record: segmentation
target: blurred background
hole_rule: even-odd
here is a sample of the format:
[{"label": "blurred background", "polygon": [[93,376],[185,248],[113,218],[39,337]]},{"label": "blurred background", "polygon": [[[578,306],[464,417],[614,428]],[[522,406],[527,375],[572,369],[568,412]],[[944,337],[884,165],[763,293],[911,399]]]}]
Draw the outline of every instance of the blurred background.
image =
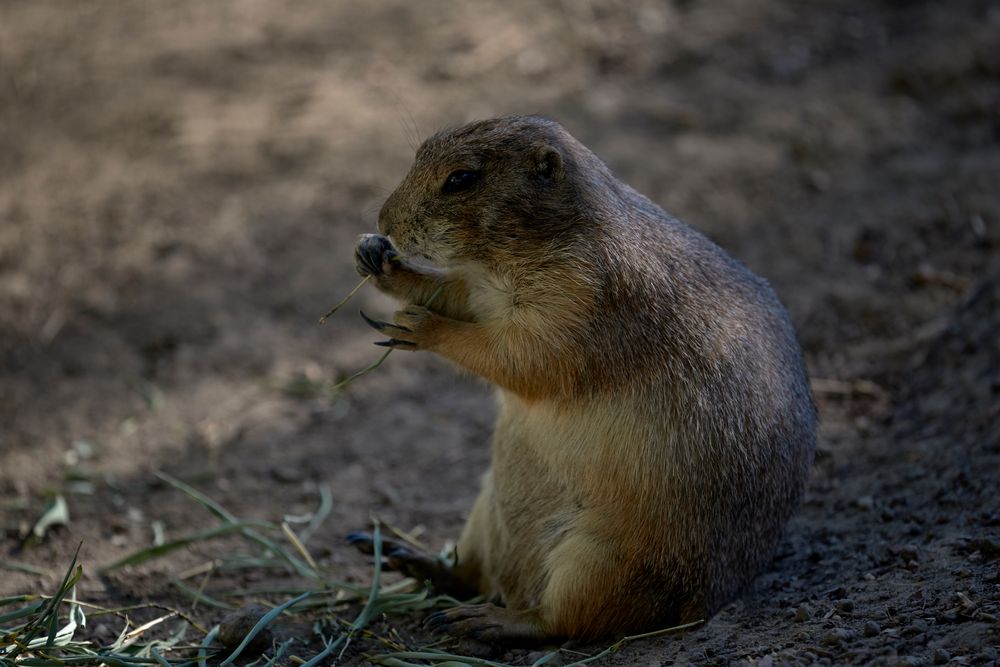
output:
[{"label": "blurred background", "polygon": [[[997,642],[1000,509],[1000,349],[1000,7],[991,2],[705,0],[404,2],[65,2],[0,0],[0,564],[0,595],[49,588],[83,539],[84,591],[94,599],[158,599],[172,594],[155,576],[96,577],[94,568],[153,542],[153,524],[170,536],[210,522],[152,474],[161,469],[194,484],[245,516],[273,519],[313,507],[319,485],[333,489],[334,513],[312,543],[316,556],[362,582],[369,576],[364,560],[340,544],[343,532],[365,526],[370,510],[438,545],[457,535],[487,464],[493,405],[490,390],[427,355],[398,354],[342,394],[332,385],[379,355],[355,310],[389,316],[393,305],[369,288],[324,327],[316,319],[354,286],[353,240],[373,228],[380,204],[403,176],[421,139],[440,128],[505,113],[542,113],[557,119],[631,185],[710,237],[770,281],[788,307],[806,353],[823,422],[818,463],[807,500],[773,566],[748,596],[686,639],[640,646],[630,660],[736,660],[781,650],[804,653],[822,632],[846,628],[815,656],[929,656],[935,645],[953,655],[987,656]],[[37,539],[24,539],[54,496],[65,498],[70,521]],[[195,549],[146,566],[149,572],[177,571],[205,557]],[[868,620],[885,626],[873,635],[861,631]]]}]

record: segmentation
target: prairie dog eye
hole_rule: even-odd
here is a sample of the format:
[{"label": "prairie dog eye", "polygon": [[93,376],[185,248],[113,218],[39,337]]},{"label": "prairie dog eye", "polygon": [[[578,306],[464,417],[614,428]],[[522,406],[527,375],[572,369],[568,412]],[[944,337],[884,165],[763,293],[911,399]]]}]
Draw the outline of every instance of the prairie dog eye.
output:
[{"label": "prairie dog eye", "polygon": [[458,192],[469,189],[479,180],[480,172],[471,170],[456,170],[449,175],[442,186],[442,192],[448,194]]}]

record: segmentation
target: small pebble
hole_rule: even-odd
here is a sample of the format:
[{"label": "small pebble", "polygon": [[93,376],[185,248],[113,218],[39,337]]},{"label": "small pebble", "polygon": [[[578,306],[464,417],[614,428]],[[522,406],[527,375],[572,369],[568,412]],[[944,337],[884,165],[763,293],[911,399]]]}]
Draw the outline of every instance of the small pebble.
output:
[{"label": "small pebble", "polygon": [[272,468],[270,472],[273,479],[279,482],[288,484],[301,482],[304,478],[303,471],[296,467],[289,465]]},{"label": "small pebble", "polygon": [[852,638],[852,634],[849,630],[842,628],[835,628],[824,634],[821,639],[821,643],[828,646],[837,646]]},{"label": "small pebble", "polygon": [[854,608],[854,602],[850,599],[843,599],[837,601],[836,606],[837,611],[843,613],[848,613],[852,612]]},{"label": "small pebble", "polygon": [[865,622],[863,629],[863,635],[866,637],[875,637],[881,633],[881,628],[878,622],[871,620]]},{"label": "small pebble", "polygon": [[821,639],[821,644],[827,646],[835,646],[839,645],[842,641],[842,639],[838,633],[831,631],[831,632],[824,634]]},{"label": "small pebble", "polygon": [[861,509],[866,511],[870,511],[874,509],[875,504],[874,500],[872,496],[863,496],[855,499],[855,506]]},{"label": "small pebble", "polygon": [[[260,605],[245,605],[227,615],[220,623],[218,639],[229,650],[235,649],[263,616],[270,610]],[[257,655],[271,646],[273,641],[273,636],[269,628],[264,628],[244,650],[243,655],[248,657],[252,655]]]},{"label": "small pebble", "polygon": [[935,622],[940,625],[943,624],[948,624],[955,623],[959,622],[959,618],[956,612],[951,611],[947,611],[936,616]]},{"label": "small pebble", "polygon": [[845,597],[847,593],[847,589],[843,586],[839,586],[829,592],[829,596],[833,599],[840,599]]},{"label": "small pebble", "polygon": [[[495,652],[492,646],[472,639],[463,637],[458,640],[458,647],[457,652],[464,655],[485,659],[490,656],[494,655]],[[508,656],[507,660],[512,659]]]}]

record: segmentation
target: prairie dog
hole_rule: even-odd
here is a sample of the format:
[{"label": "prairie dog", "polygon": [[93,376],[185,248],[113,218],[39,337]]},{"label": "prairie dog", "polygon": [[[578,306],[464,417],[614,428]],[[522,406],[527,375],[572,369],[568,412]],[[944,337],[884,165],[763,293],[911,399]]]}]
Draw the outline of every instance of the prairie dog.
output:
[{"label": "prairie dog", "polygon": [[[434,352],[498,387],[500,408],[492,443],[492,463],[457,546],[457,563],[451,567],[404,544],[385,541],[388,565],[456,596],[487,595],[503,602],[457,607],[432,615],[431,625],[487,641],[568,637],[588,639],[647,630],[707,618],[749,582],[770,557],[785,522],[797,506],[814,456],[816,415],[802,356],[786,313],[769,286],[715,244],[615,178],[605,164],[554,121],[535,116],[507,116],[438,132],[419,147],[413,167],[381,208],[377,234],[362,235],[355,250],[358,270],[403,304],[391,323],[367,320],[388,337],[383,346]],[[355,532],[348,539],[370,554],[371,536]]]}]

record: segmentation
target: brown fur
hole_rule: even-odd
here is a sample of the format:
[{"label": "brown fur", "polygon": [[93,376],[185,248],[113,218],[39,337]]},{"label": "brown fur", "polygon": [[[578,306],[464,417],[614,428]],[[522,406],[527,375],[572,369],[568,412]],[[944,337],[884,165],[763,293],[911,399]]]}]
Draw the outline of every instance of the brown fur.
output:
[{"label": "brown fur", "polygon": [[[431,350],[500,387],[500,411],[493,441],[493,461],[457,549],[458,565],[448,572],[426,573],[444,586],[501,596],[506,606],[462,607],[436,617],[447,630],[491,640],[559,636],[588,638],[639,631],[705,618],[734,596],[768,559],[786,520],[797,505],[814,453],[815,413],[800,352],[786,314],[768,285],[707,239],[616,179],[601,161],[552,120],[514,116],[479,122],[432,136],[418,150],[414,166],[382,208],[378,227],[397,247],[402,260],[384,237],[364,237],[358,254],[389,247],[375,269],[358,264],[385,291],[407,304],[384,330],[400,348]],[[449,173],[475,169],[480,180],[460,192],[441,191]],[[428,563],[396,551],[400,570],[425,572]]]}]

